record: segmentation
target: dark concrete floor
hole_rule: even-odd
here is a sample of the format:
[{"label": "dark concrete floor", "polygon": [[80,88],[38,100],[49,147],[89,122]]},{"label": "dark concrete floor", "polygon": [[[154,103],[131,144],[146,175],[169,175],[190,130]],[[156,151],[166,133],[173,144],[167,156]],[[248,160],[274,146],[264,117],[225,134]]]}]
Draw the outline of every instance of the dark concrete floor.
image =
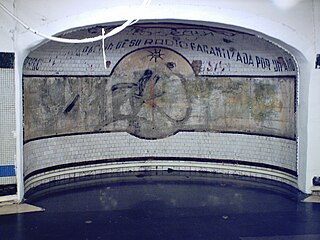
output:
[{"label": "dark concrete floor", "polygon": [[110,175],[94,179],[85,178],[75,182],[70,181],[65,185],[56,184],[48,189],[42,189],[28,197],[26,202],[47,209],[42,212],[0,216],[0,240],[16,239],[20,240],[33,239],[117,239],[121,240],[128,239],[165,239],[184,240],[189,239],[254,240],[308,240],[320,239],[320,204],[300,202],[306,196],[291,188],[286,185],[266,180],[257,180],[253,178],[225,176],[214,174],[171,172],[160,172],[156,173],[132,173],[128,175]]}]

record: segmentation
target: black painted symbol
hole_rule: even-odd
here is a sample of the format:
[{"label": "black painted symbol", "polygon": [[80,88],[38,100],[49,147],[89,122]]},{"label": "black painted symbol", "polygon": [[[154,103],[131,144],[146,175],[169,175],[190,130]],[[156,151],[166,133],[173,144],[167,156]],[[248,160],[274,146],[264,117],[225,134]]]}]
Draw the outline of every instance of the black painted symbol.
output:
[{"label": "black painted symbol", "polygon": [[225,43],[229,43],[233,42],[233,41],[226,38],[223,38],[223,40]]},{"label": "black painted symbol", "polygon": [[109,68],[111,64],[111,61],[106,61],[106,67]]},{"label": "black painted symbol", "polygon": [[168,69],[172,71],[172,69],[177,65],[173,62],[167,62],[166,65]]},{"label": "black painted symbol", "polygon": [[151,58],[148,60],[152,61],[154,59],[156,63],[158,58],[159,58],[163,60],[162,56],[163,56],[165,55],[161,53],[161,49],[155,49],[152,51],[147,51],[151,54],[147,55],[147,56]]}]

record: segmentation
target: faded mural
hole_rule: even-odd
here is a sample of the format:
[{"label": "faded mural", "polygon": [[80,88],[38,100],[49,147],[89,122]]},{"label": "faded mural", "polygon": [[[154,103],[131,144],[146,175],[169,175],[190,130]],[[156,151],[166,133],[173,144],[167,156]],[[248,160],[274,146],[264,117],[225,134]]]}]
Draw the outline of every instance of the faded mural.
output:
[{"label": "faded mural", "polygon": [[179,131],[237,132],[276,136],[288,138],[295,138],[295,77],[289,76],[256,77],[236,76],[202,76],[198,74],[202,64],[196,61],[190,62],[181,55],[174,51],[163,47],[148,47],[135,50],[124,57],[118,62],[109,76],[24,76],[24,135],[26,141],[41,137],[66,134],[94,132],[125,131],[137,137],[149,139],[165,138]]}]

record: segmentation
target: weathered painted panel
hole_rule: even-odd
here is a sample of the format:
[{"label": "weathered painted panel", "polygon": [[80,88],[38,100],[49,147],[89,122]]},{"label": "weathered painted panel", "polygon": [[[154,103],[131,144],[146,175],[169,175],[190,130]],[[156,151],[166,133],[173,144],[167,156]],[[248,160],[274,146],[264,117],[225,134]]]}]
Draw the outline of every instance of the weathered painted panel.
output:
[{"label": "weathered painted panel", "polygon": [[262,77],[202,76],[197,71],[195,62],[191,63],[181,55],[167,48],[151,47],[136,50],[125,56],[115,67],[111,76],[101,77],[92,76],[74,77],[70,76],[62,77],[55,76],[24,77],[25,141],[40,137],[65,134],[86,132],[125,131],[141,138],[150,138],[154,139],[167,137],[179,131],[191,131],[228,132],[250,133],[291,138],[295,138],[295,77]]}]

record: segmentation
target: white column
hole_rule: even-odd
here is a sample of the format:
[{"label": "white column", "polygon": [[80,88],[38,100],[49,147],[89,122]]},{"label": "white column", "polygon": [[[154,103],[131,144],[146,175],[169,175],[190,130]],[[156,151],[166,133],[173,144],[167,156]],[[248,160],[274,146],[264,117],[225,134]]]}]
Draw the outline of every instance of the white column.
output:
[{"label": "white column", "polygon": [[320,69],[311,71],[311,76],[309,98],[309,107],[308,130],[308,139],[307,162],[307,174],[306,178],[307,182],[306,181],[307,190],[311,189],[312,183],[312,178],[315,176],[320,176]]},{"label": "white column", "polygon": [[16,50],[15,63],[15,95],[16,117],[16,166],[17,188],[17,192],[18,202],[23,201],[24,191],[23,168],[23,117],[22,94],[22,72],[23,60],[21,54]]},{"label": "white column", "polygon": [[314,30],[314,55],[312,59],[312,69],[310,75],[309,97],[308,120],[308,143],[307,156],[306,187],[309,193],[311,191],[312,181],[313,176],[320,176],[320,69],[315,69],[316,54],[320,54],[320,3],[318,0],[313,0],[313,10],[314,20],[313,24]]}]

